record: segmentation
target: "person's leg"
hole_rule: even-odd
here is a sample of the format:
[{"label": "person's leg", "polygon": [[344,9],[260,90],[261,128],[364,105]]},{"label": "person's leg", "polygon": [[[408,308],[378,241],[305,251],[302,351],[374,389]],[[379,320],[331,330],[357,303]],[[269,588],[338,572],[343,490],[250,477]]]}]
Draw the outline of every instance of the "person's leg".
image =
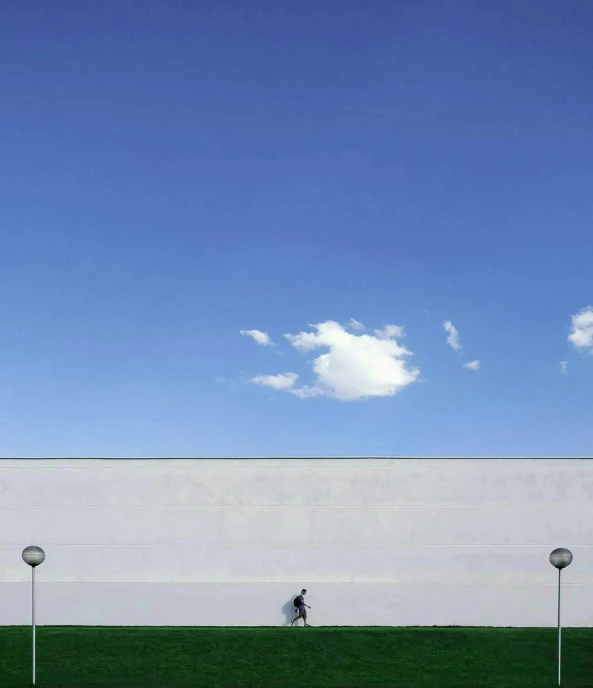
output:
[{"label": "person's leg", "polygon": [[303,611],[303,616],[304,626],[309,626],[309,624],[307,622],[307,613],[306,609],[304,610]]},{"label": "person's leg", "polygon": [[300,617],[300,610],[299,613],[297,615],[290,623],[291,626],[294,626],[295,622],[297,622]]}]

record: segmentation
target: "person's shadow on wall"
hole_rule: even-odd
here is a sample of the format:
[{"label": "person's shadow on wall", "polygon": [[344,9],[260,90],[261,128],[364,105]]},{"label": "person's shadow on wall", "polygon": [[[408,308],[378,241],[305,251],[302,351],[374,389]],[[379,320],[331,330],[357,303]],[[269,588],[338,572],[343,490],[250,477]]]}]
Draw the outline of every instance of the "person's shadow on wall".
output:
[{"label": "person's shadow on wall", "polygon": [[282,612],[285,617],[285,622],[282,626],[289,626],[291,621],[295,616],[297,612],[296,611],[294,605],[294,599],[297,595],[293,595],[282,607]]}]

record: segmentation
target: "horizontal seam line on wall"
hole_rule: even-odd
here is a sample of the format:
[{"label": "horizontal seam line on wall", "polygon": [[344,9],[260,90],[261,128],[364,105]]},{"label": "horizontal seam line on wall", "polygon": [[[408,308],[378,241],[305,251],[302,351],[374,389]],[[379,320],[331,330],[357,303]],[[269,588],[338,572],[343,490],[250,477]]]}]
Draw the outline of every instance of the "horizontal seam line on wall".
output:
[{"label": "horizontal seam line on wall", "polygon": [[[80,585],[96,584],[155,585],[213,584],[218,585],[280,585],[302,583],[302,579],[275,581],[225,581],[203,580],[198,579],[185,581],[60,581],[36,581],[37,585],[75,584]],[[557,582],[551,583],[473,583],[469,582],[449,583],[428,582],[424,583],[389,581],[390,580],[362,581],[327,580],[323,581],[314,581],[313,584],[318,585],[344,584],[355,585],[393,585],[423,587],[433,586],[438,587],[551,587],[557,588]],[[589,583],[567,583],[563,582],[561,587],[586,587],[593,586],[593,582]],[[0,587],[6,583],[31,586],[31,581],[0,581]]]},{"label": "horizontal seam line on wall", "polygon": [[[336,548],[375,548],[379,549],[392,548],[405,548],[444,547],[448,548],[465,547],[555,547],[558,543],[472,543],[468,544],[462,543],[416,543],[408,544],[386,543],[354,543],[350,542],[338,543],[303,543],[299,544],[287,543],[268,543],[254,542],[222,544],[218,543],[160,543],[156,542],[140,543],[50,543],[44,542],[44,547],[132,547],[163,548],[167,547],[216,548],[224,549],[237,548],[252,548],[256,545],[264,549],[279,548],[288,548],[292,549],[299,548],[323,548],[327,549]],[[14,544],[6,543],[0,543],[0,548],[8,548],[23,547],[23,542]],[[572,547],[593,547],[593,544],[577,544],[569,542],[564,542]]]},{"label": "horizontal seam line on wall", "polygon": [[[52,469],[61,468],[73,470],[81,469],[90,470],[100,468],[100,470],[141,470],[146,468],[141,463],[145,461],[162,461],[161,469],[187,471],[186,466],[167,466],[166,462],[185,461],[203,464],[203,469],[228,470],[230,466],[244,470],[255,470],[257,462],[279,462],[264,469],[279,468],[284,470],[309,468],[317,470],[343,470],[345,465],[331,465],[322,461],[332,462],[357,461],[362,462],[346,469],[382,470],[423,469],[430,466],[443,470],[517,470],[517,466],[510,464],[502,466],[491,463],[480,467],[479,462],[492,461],[506,461],[523,462],[526,471],[539,462],[548,462],[557,461],[557,463],[548,463],[543,467],[534,470],[556,469],[569,470],[592,470],[592,465],[583,465],[567,464],[571,460],[593,464],[593,458],[572,459],[564,460],[544,458],[491,459],[462,459],[458,458],[442,459],[418,459],[417,461],[431,461],[435,463],[394,463],[405,459],[381,458],[326,458],[317,459],[249,459],[129,459],[32,459],[12,460],[0,459],[0,470],[23,469]],[[34,465],[26,466],[25,462],[32,463],[36,461],[71,461],[98,462],[94,465],[74,464],[52,465]],[[452,461],[474,462],[467,464],[446,465]],[[3,461],[19,461],[19,464],[3,465]],[[218,462],[207,465],[206,462]],[[302,463],[287,463],[297,461]],[[363,461],[370,461],[366,465]],[[260,468],[265,465],[260,463]]]},{"label": "horizontal seam line on wall", "polygon": [[[485,466],[474,465],[470,466],[447,466],[439,464],[428,464],[424,466],[409,464],[400,465],[366,466],[362,464],[350,467],[342,466],[313,465],[309,463],[300,465],[293,464],[286,466],[276,464],[263,469],[267,471],[278,468],[284,471],[310,469],[314,471],[372,471],[426,470],[429,466],[440,471],[516,471],[520,469],[516,466],[496,466],[492,464]],[[146,470],[145,466],[110,466],[106,465],[98,466],[40,466],[4,466],[0,465],[0,470],[54,470],[62,468],[70,471],[79,470],[111,471],[138,470]],[[593,466],[564,466],[560,464],[549,464],[540,468],[525,465],[520,468],[526,471],[531,470],[539,471],[552,470],[572,471],[576,470],[593,471]],[[162,471],[173,472],[177,471],[187,473],[188,469],[181,466],[161,466]],[[230,463],[229,466],[203,466],[200,470],[230,471],[231,467]],[[255,466],[232,464],[232,470],[255,471]],[[593,464],[593,459],[581,459],[587,461]],[[150,471],[157,471],[153,467]]]},{"label": "horizontal seam line on wall", "polygon": [[413,504],[409,503],[399,504],[231,504],[218,503],[206,504],[175,504],[153,503],[146,504],[136,503],[126,504],[122,503],[42,504],[0,504],[0,509],[64,508],[169,508],[173,509],[190,508],[215,508],[238,509],[260,508],[297,509],[327,509],[342,508],[365,509],[404,508],[478,508],[501,507],[544,506],[546,507],[587,505],[593,509],[593,501],[589,500],[581,501],[566,501],[495,503],[479,503],[457,504],[450,503],[432,504]]}]

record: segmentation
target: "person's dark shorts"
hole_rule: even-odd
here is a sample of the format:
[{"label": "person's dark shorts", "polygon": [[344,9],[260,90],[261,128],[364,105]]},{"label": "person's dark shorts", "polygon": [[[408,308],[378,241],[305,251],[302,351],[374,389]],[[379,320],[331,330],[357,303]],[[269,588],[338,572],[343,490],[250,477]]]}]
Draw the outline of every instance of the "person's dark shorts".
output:
[{"label": "person's dark shorts", "polygon": [[301,618],[306,621],[307,617],[307,613],[306,608],[302,608],[304,609],[299,609],[299,613],[298,618]]}]

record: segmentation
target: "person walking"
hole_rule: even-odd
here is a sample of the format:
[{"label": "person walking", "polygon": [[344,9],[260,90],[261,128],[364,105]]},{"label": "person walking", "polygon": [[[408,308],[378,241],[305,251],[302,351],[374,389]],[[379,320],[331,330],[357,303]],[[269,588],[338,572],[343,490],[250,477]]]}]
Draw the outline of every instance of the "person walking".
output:
[{"label": "person walking", "polygon": [[301,617],[303,620],[305,628],[311,626],[307,622],[307,608],[311,610],[311,607],[305,603],[304,598],[307,592],[307,589],[302,589],[301,594],[296,597],[294,601],[294,605],[298,610],[298,615],[289,623],[292,627]]}]

